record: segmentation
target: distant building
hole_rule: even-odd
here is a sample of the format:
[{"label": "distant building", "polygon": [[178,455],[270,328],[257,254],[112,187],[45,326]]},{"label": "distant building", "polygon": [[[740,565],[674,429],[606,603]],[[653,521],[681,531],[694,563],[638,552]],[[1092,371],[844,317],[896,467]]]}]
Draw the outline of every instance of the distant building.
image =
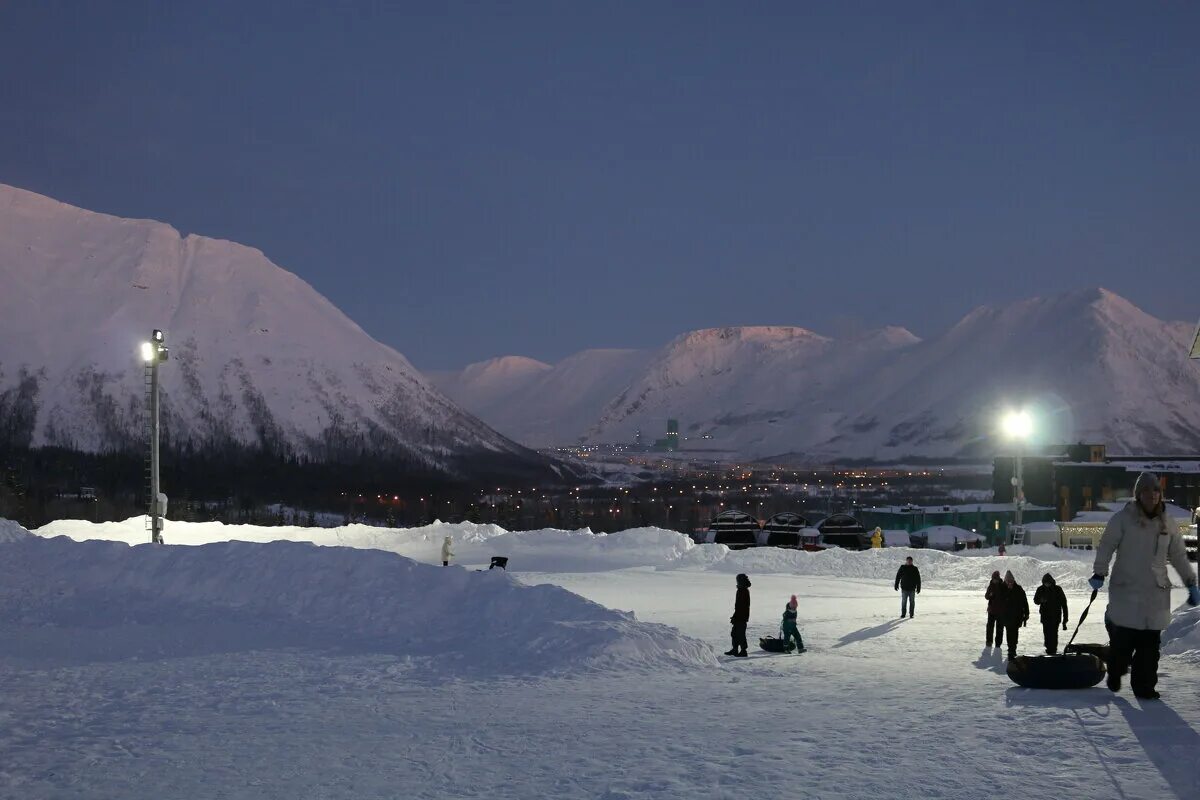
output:
[{"label": "distant building", "polygon": [[[1180,506],[1193,509],[1200,506],[1200,455],[1138,456],[1108,456],[1104,444],[1061,445],[1022,457],[1023,483],[1027,502],[1053,506],[1056,510],[1056,520],[1065,522],[1073,520],[1079,512],[1095,510],[1100,504],[1114,502],[1117,498],[1130,495],[1138,474],[1144,471],[1156,472],[1161,481],[1165,499]],[[994,459],[993,480],[994,499],[999,502],[1012,500],[1014,489],[1011,482],[1014,471],[1014,457],[1004,456]]]},{"label": "distant building", "polygon": [[[1015,521],[1016,505],[1011,502],[1003,503],[926,506],[907,505],[858,509],[855,514],[867,528],[879,527],[885,530],[903,530],[912,533],[936,526],[953,526],[977,533],[992,545],[1008,540],[1009,526]],[[1023,508],[1023,523],[1048,522],[1055,520],[1055,508],[1051,506],[1032,505],[1028,503]]]},{"label": "distant building", "polygon": [[679,434],[679,424],[677,419],[668,419],[666,437],[662,439],[657,439],[654,444],[653,450],[657,452],[674,452],[678,450],[680,441]]}]

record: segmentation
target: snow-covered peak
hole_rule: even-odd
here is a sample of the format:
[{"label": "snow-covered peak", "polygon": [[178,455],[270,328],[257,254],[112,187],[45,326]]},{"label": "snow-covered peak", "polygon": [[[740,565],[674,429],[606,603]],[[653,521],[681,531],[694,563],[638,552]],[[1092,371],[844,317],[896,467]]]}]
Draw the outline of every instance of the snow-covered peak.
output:
[{"label": "snow-covered peak", "polygon": [[805,328],[794,326],[732,326],[695,330],[678,336],[667,346],[674,349],[725,348],[742,344],[751,344],[763,347],[787,347],[799,341],[814,342],[825,342],[829,339]]},{"label": "snow-covered peak", "polygon": [[270,262],[260,250],[226,241],[179,233],[166,223],[129,220],[79,209],[23,190],[0,185],[0,344],[0,423],[0,430],[16,431],[14,445],[54,444],[91,451],[128,448],[140,439],[143,378],[138,348],[154,328],[165,330],[172,357],[160,370],[164,389],[164,423],[171,439],[201,446],[231,441],[288,449],[320,459],[344,447],[406,455],[433,468],[443,468],[470,452],[506,453],[521,459],[531,455],[458,410],[397,352],[375,340],[302,279]]},{"label": "snow-covered peak", "polygon": [[504,385],[526,380],[551,369],[550,365],[532,358],[522,356],[510,355],[471,364],[462,370],[462,378],[478,385]]}]

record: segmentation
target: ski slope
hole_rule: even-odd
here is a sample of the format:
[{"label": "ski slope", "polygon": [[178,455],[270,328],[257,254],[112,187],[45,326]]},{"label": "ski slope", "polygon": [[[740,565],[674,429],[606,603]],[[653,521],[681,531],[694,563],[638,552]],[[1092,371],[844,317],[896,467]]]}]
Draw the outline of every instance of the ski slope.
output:
[{"label": "ski slope", "polygon": [[[402,531],[170,525],[165,548],[110,541],[144,536],[138,519],[104,526],[64,521],[28,534],[5,525],[0,557],[0,797],[576,798],[671,798],[773,796],[817,798],[976,798],[997,794],[1070,798],[1193,798],[1200,795],[1200,610],[1180,609],[1167,635],[1158,703],[1100,689],[1061,693],[1024,690],[1006,680],[1001,650],[984,649],[984,587],[992,569],[1012,569],[1031,592],[1041,572],[1052,571],[1068,593],[1072,626],[1083,607],[1087,560],[1045,547],[1006,557],[899,549],[860,553],[733,552],[653,528],[608,535],[555,531],[509,533],[493,526],[438,525]],[[752,575],[751,659],[716,656],[727,647],[735,573]],[[797,593],[806,654],[772,656],[752,650],[757,636],[775,632],[784,602]],[[895,567],[911,553],[923,572],[915,619],[899,620]],[[1102,594],[1081,630],[1079,641],[1103,641]],[[433,566],[447,533],[463,566]],[[1021,653],[1041,649],[1037,621],[1021,631]],[[474,571],[493,554],[509,555],[511,572]],[[329,539],[317,548],[301,542],[302,532]]]}]

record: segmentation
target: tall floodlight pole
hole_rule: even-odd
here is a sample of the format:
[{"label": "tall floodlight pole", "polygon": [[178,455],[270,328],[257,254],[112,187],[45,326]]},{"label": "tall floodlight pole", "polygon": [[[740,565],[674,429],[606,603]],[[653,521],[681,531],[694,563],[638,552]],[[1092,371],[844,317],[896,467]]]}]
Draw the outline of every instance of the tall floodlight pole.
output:
[{"label": "tall floodlight pole", "polygon": [[145,363],[148,405],[149,473],[149,512],[151,539],[152,543],[161,544],[162,540],[163,517],[166,512],[165,498],[161,492],[160,481],[159,439],[160,425],[160,398],[158,366],[168,358],[168,349],[165,344],[165,336],[161,330],[156,329],[152,331],[151,341],[142,344],[142,356]]},{"label": "tall floodlight pole", "polygon": [[1014,489],[1015,513],[1015,525],[1019,530],[1023,522],[1023,509],[1024,503],[1022,457],[1023,444],[1032,431],[1032,420],[1027,411],[1014,411],[1006,414],[1002,421],[1003,428],[1006,435],[1015,442],[1015,467],[1012,482]]}]

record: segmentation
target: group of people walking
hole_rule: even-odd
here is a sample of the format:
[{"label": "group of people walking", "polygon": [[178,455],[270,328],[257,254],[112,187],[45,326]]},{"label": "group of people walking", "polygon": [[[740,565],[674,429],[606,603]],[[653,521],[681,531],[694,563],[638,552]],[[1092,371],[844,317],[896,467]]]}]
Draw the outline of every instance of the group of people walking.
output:
[{"label": "group of people walking", "polygon": [[[1002,580],[999,571],[994,571],[985,593],[987,604],[986,647],[1003,647],[1007,635],[1009,659],[1015,657],[1021,628],[1027,624],[1030,614],[1028,598],[1024,588],[1017,582],[1012,572],[1007,570]],[[1066,631],[1068,620],[1068,608],[1065,594],[1050,573],[1046,573],[1034,595],[1034,604],[1039,606],[1046,655],[1057,654],[1059,626]]]},{"label": "group of people walking", "polygon": [[[1167,562],[1174,566],[1188,591],[1188,603],[1200,606],[1200,587],[1177,526],[1167,513],[1158,477],[1146,471],[1137,478],[1133,500],[1111,518],[1097,548],[1090,586],[1098,591],[1109,577],[1109,563],[1116,559],[1112,568],[1105,623],[1109,636],[1107,688],[1119,692],[1124,675],[1132,670],[1130,683],[1136,697],[1155,700],[1162,631],[1171,620],[1170,584]],[[1030,610],[1027,594],[1010,570],[1003,577],[995,570],[984,594],[987,601],[986,647],[1003,647],[1007,641],[1008,658],[1015,658],[1021,628],[1029,622]],[[1067,630],[1069,617],[1066,595],[1050,573],[1046,573],[1034,594],[1033,603],[1038,606],[1046,655],[1057,655],[1059,632]],[[749,576],[739,573],[732,626],[733,647],[726,655],[747,657],[746,626],[750,618]],[[896,573],[894,589],[901,592],[901,618],[915,616],[915,600],[921,589],[921,575],[910,556]],[[796,624],[797,600],[793,594],[785,609],[781,626],[786,636],[792,631],[802,651],[803,647]]]}]

